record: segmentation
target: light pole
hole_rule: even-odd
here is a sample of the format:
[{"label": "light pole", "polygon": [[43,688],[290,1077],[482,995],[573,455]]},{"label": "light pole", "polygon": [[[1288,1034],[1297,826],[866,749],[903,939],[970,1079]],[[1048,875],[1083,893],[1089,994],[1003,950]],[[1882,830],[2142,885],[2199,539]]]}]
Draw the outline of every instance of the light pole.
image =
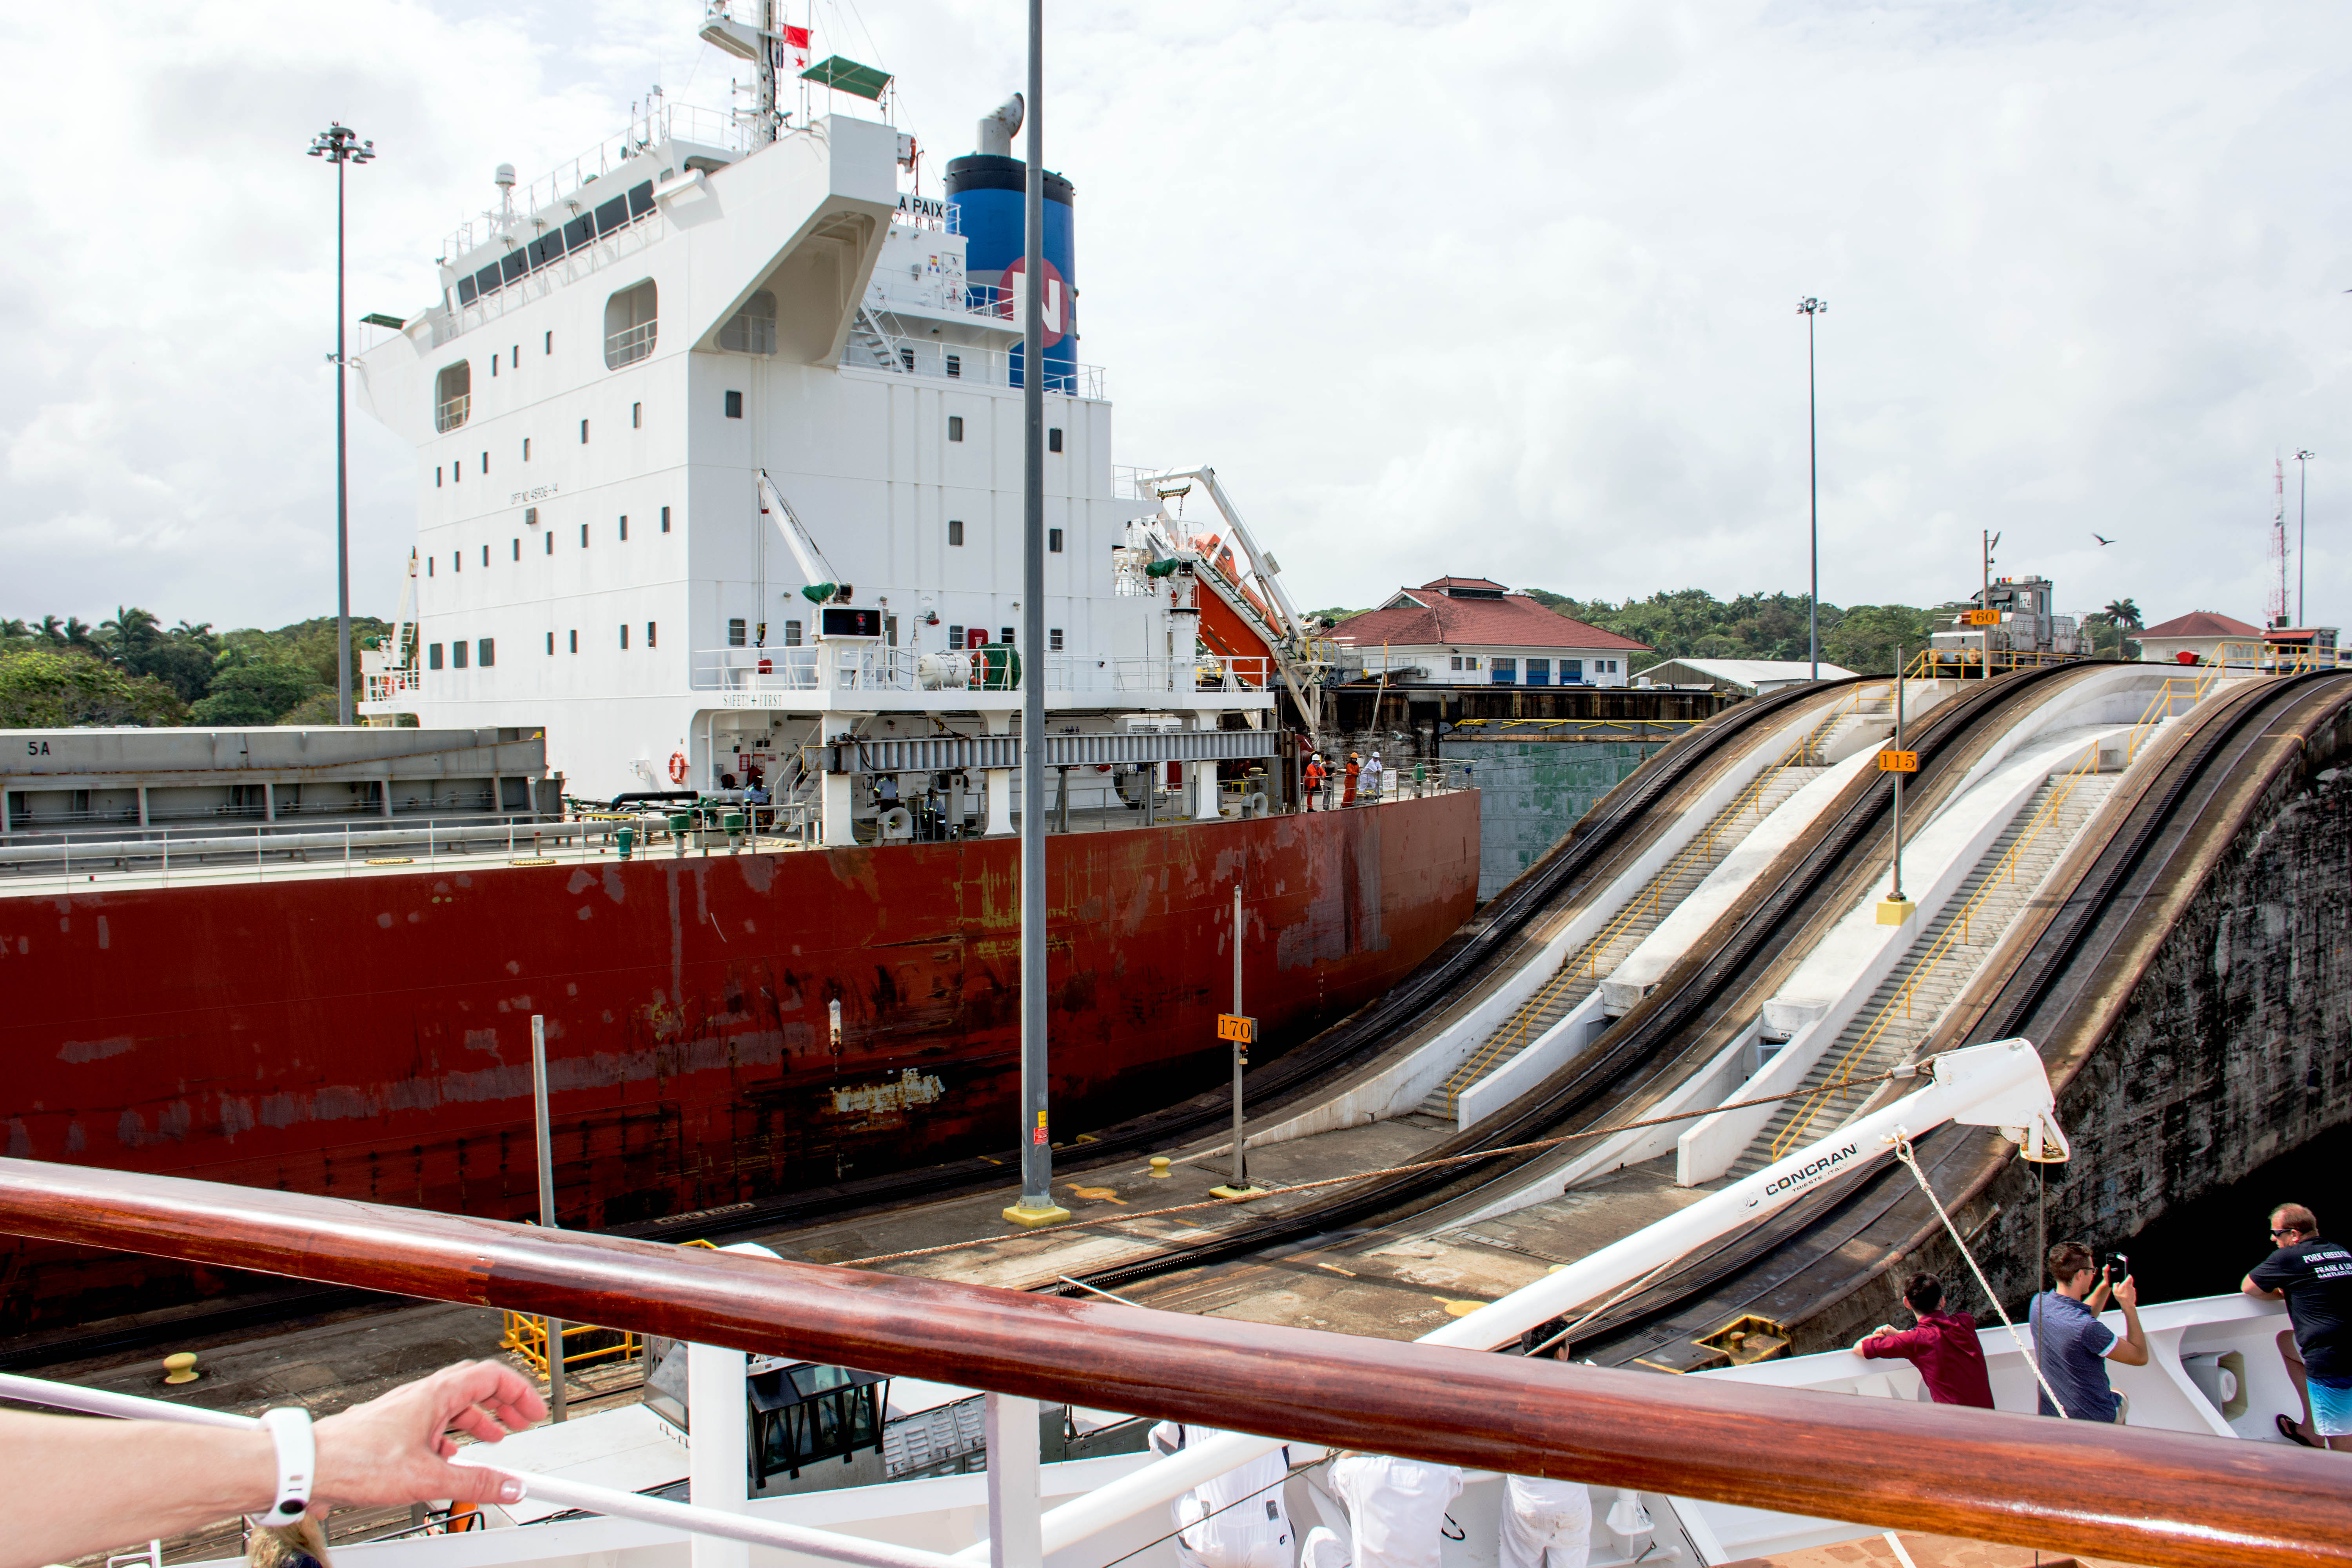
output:
[{"label": "light pole", "polygon": [[1818,623],[1818,473],[1817,405],[1815,391],[1814,320],[1827,310],[1826,301],[1809,295],[1801,300],[1797,310],[1808,320],[1809,463],[1811,499],[1809,608],[1809,640],[1812,681],[1819,681],[1820,645]]},{"label": "light pole", "polygon": [[337,122],[317,135],[309,150],[310,156],[328,158],[337,168],[337,277],[336,307],[337,343],[333,358],[336,373],[338,604],[338,722],[345,727],[354,723],[348,558],[348,493],[344,248],[344,165],[373,161],[373,141],[362,142],[355,132]]},{"label": "light pole", "polygon": [[2299,449],[2294,455],[2299,466],[2299,501],[2297,562],[2296,616],[2298,626],[2307,627],[2309,624],[2305,598],[2305,553],[2307,544],[2307,462],[2316,454],[2309,449]]}]

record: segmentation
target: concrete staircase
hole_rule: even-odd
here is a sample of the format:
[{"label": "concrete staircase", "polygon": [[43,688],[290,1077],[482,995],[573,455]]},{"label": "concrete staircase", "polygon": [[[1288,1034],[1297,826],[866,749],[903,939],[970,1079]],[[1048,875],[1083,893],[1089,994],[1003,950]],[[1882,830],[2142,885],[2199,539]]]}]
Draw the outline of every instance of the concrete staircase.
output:
[{"label": "concrete staircase", "polygon": [[[1887,1071],[1909,1058],[1972,978],[2115,786],[2114,774],[2048,778],[1982,855],[1970,874],[1811,1069],[1800,1093],[1785,1101],[1730,1169],[1728,1179],[1742,1178],[1845,1122],[1879,1086],[1829,1087]],[[2003,864],[2030,832],[2011,873]],[[1964,910],[1968,916],[1963,932],[1952,933]]]},{"label": "concrete staircase", "polygon": [[1805,784],[1826,770],[1817,767],[1790,765],[1773,769],[1759,784],[1724,808],[1602,931],[1568,957],[1552,977],[1483,1041],[1451,1076],[1426,1094],[1416,1113],[1452,1121],[1459,1096],[1477,1081],[1502,1068],[1583,1002],[1598,986],[1761,821]]}]

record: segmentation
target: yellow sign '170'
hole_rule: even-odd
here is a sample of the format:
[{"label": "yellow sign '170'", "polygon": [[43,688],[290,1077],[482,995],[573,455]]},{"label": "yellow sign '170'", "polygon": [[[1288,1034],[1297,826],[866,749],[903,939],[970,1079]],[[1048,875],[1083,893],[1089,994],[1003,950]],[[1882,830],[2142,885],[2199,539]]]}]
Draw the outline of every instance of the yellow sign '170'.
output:
[{"label": "yellow sign '170'", "polygon": [[1217,1032],[1219,1039],[1245,1045],[1254,1043],[1255,1027],[1254,1016],[1222,1014],[1218,1016]]}]

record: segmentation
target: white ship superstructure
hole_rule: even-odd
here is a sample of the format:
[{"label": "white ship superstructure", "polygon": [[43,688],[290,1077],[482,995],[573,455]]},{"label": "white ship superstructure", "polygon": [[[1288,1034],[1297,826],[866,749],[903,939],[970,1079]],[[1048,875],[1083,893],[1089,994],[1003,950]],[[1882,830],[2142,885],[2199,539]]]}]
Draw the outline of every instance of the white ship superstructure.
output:
[{"label": "white ship superstructure", "polygon": [[[1235,712],[1264,727],[1304,633],[1236,517],[1197,518],[1223,495],[1210,477],[1190,528],[1172,521],[1191,483],[1114,482],[1111,412],[1099,369],[1048,354],[1045,368],[1046,646],[1017,649],[1023,518],[1017,275],[971,275],[959,204],[900,191],[918,165],[912,140],[887,124],[841,114],[742,124],[681,106],[656,105],[622,137],[520,194],[502,167],[500,209],[454,235],[442,257],[443,298],[357,358],[364,405],[418,448],[420,502],[411,591],[391,647],[369,653],[362,710],[378,723],[406,714],[426,727],[544,727],[551,762],[576,795],[719,786],[755,771],[783,794],[808,784],[800,749],[817,739],[1009,732],[1025,679],[1044,679],[1055,731],[1118,732],[1145,711],[1186,729],[1215,730]],[[1048,324],[1074,338],[1074,290],[1048,267]],[[1196,594],[1251,637],[1201,638]],[[1087,768],[1073,782],[1082,805],[1108,798],[1118,778]],[[1010,790],[993,787],[988,826],[1007,829]],[[982,125],[1002,146],[1017,104]],[[847,842],[846,816],[824,836]]]}]

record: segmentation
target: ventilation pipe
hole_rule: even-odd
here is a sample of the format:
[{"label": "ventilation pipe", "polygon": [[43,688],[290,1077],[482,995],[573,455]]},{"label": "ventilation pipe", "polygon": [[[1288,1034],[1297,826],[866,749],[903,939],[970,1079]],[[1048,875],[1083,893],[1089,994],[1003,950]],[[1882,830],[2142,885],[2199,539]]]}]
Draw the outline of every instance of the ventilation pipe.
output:
[{"label": "ventilation pipe", "polygon": [[978,150],[982,154],[1001,157],[1013,157],[1013,136],[1023,127],[1025,112],[1025,100],[1023,94],[1015,93],[995,110],[980,121],[978,132]]}]

